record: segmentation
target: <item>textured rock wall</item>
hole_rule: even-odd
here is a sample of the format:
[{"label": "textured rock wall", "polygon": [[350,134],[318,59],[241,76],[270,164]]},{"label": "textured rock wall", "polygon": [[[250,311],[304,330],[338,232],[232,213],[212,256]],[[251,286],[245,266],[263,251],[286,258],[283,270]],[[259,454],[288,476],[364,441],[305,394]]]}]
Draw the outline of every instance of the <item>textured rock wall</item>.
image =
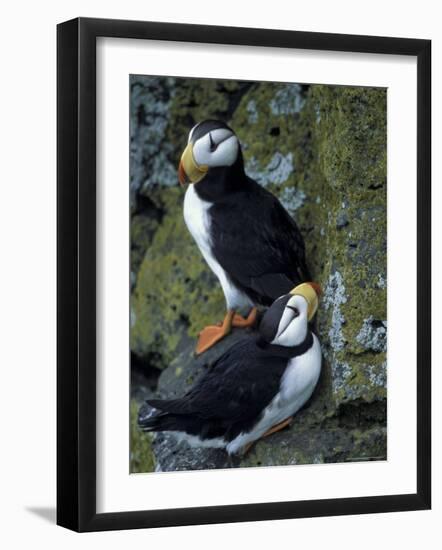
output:
[{"label": "textured rock wall", "polygon": [[[234,334],[211,353],[195,361],[192,355],[196,334],[206,323],[223,318],[224,300],[219,285],[201,257],[182,220],[183,191],[177,186],[176,167],[190,128],[204,118],[220,118],[228,122],[240,137],[248,174],[277,195],[299,225],[306,241],[308,265],[324,291],[315,326],[323,348],[324,364],[320,384],[307,407],[298,414],[292,428],[258,443],[240,465],[309,463],[386,457],[386,126],[386,90],[379,89],[182,79],[131,77],[131,171],[132,245],[131,347],[136,370],[154,383],[161,372],[156,390],[161,396],[182,394],[224,349],[239,335]],[[157,470],[238,466],[217,451],[190,451],[184,443],[178,445],[167,436],[157,436],[152,447]],[[144,395],[137,384],[132,386],[138,400]],[[133,442],[146,437],[133,429]],[[144,470],[153,468],[149,457]]]}]

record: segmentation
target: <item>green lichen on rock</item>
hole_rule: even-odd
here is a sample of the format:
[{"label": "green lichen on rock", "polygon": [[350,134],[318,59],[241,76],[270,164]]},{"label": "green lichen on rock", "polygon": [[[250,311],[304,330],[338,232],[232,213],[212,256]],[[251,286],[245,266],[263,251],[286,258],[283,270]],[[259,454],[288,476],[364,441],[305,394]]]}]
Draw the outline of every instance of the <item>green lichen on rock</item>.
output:
[{"label": "green lichen on rock", "polygon": [[276,434],[271,438],[259,441],[245,458],[241,462],[241,467],[292,465],[363,461],[382,460],[386,458],[386,428],[378,426],[374,426],[365,430],[356,429],[326,428],[321,427],[317,428],[301,429],[294,427],[290,430]]},{"label": "green lichen on rock", "polygon": [[373,384],[373,372],[385,369],[385,346],[376,350],[360,335],[366,331],[376,340],[376,333],[386,341],[386,288],[378,283],[386,278],[386,91],[380,89],[316,86],[309,89],[319,117],[318,128],[313,137],[313,146],[317,156],[319,173],[323,175],[325,189],[321,197],[319,217],[324,225],[322,240],[315,227],[310,238],[318,243],[315,256],[326,259],[318,276],[325,291],[318,324],[322,337],[324,353],[332,368],[334,397],[337,404],[360,398],[366,401],[386,398],[386,376],[375,377],[379,383]]},{"label": "green lichen on rock", "polygon": [[190,130],[195,124],[205,119],[214,118],[228,121],[243,96],[253,83],[245,81],[236,81],[205,79],[189,79],[178,80],[170,110],[169,117],[170,122],[167,128],[166,134],[168,141],[176,146],[177,160],[187,141],[187,137]]},{"label": "green lichen on rock", "polygon": [[137,425],[138,412],[140,405],[137,401],[132,400],[130,406],[130,473],[136,473],[151,472],[155,470],[155,460],[151,445],[151,436],[140,431]]},{"label": "green lichen on rock", "polygon": [[134,215],[131,220],[131,273],[137,274],[147,249],[150,245],[153,237],[158,227],[158,220],[148,215]]},{"label": "green lichen on rock", "polygon": [[[307,93],[304,88],[296,84],[284,84],[268,83],[264,84],[254,84],[243,97],[230,122],[240,139],[244,155],[246,170],[248,174],[277,195],[292,214],[302,205],[306,197],[299,180],[303,179],[305,158],[298,153],[305,139],[305,129],[301,121],[300,108],[305,104]],[[250,122],[250,104],[259,115]],[[289,205],[292,198],[293,204]]]},{"label": "green lichen on rock", "polygon": [[[307,407],[297,415],[292,427],[257,444],[241,465],[281,464],[360,460],[386,457],[386,359],[387,337],[386,294],[386,90],[373,88],[185,79],[161,79],[151,83],[147,77],[134,77],[131,83],[137,93],[134,104],[143,116],[133,117],[133,135],[146,139],[146,128],[140,133],[136,126],[143,126],[157,113],[161,123],[161,130],[143,157],[141,144],[134,148],[140,181],[134,176],[131,186],[135,191],[132,230],[134,284],[131,300],[131,350],[142,362],[164,369],[158,389],[161,395],[185,393],[202,371],[192,356],[196,334],[206,324],[221,320],[225,305],[220,286],[202,258],[184,223],[182,215],[183,190],[171,185],[170,166],[176,166],[191,126],[206,118],[220,118],[230,124],[241,140],[247,173],[277,196],[296,221],[305,238],[307,261],[313,277],[324,288],[315,328],[321,342],[324,360],[320,383]],[[204,461],[224,467],[222,459],[205,451],[187,455],[178,465],[175,454],[167,452],[169,439],[160,438],[154,448],[162,469],[204,468]],[[160,148],[168,168],[162,172],[151,157]],[[228,346],[238,337],[233,335],[224,342]],[[153,222],[152,227],[142,217],[146,215]],[[143,111],[140,106],[143,97],[147,104]],[[155,172],[147,176],[143,166]],[[351,416],[358,420],[354,425],[350,423]]]},{"label": "green lichen on rock", "polygon": [[131,350],[141,358],[147,359],[154,354],[161,355],[161,363],[154,366],[161,367],[168,365],[183,344],[190,338],[194,339],[203,326],[222,319],[225,307],[224,297],[215,277],[208,268],[190,235],[184,223],[182,212],[183,193],[180,188],[163,190],[161,196],[162,206],[166,212],[139,269],[137,280],[131,303],[133,325],[131,331]]}]

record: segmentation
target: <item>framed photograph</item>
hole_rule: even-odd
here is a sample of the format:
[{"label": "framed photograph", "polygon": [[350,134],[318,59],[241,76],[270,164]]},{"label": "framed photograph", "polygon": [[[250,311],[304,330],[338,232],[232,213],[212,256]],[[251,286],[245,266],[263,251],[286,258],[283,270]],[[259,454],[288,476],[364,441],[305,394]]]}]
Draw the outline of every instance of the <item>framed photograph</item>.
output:
[{"label": "framed photograph", "polygon": [[430,88],[431,44],[428,40],[81,18],[58,25],[58,244],[57,523],[76,532],[429,509],[431,505],[430,178]]}]

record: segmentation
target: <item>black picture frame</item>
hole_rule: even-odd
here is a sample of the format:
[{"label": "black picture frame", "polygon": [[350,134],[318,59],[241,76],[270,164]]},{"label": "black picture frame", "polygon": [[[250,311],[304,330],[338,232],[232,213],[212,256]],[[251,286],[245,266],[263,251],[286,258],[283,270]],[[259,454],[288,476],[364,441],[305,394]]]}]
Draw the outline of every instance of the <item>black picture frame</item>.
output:
[{"label": "black picture frame", "polygon": [[[431,503],[431,259],[431,172],[431,40],[348,35],[181,24],[80,18],[58,24],[57,33],[58,58],[57,63],[57,178],[58,182],[57,301],[58,330],[57,345],[57,524],[76,531],[91,531],[311,517],[430,509]],[[96,513],[96,251],[96,37],[111,37],[318,50],[415,56],[417,60],[417,401],[417,493],[367,497],[267,503],[108,513]]]}]

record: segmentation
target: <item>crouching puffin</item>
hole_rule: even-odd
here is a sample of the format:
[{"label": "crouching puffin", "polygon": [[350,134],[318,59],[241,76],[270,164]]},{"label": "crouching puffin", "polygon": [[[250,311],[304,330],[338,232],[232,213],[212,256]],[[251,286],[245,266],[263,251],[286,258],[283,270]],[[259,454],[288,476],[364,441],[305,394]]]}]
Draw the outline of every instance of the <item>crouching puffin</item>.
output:
[{"label": "crouching puffin", "polygon": [[[305,250],[303,238],[296,224],[275,196],[246,175],[239,140],[231,128],[221,121],[207,120],[193,127],[189,134],[188,143],[182,154],[179,166],[179,180],[182,185],[189,184],[184,198],[184,217],[186,224],[208,265],[220,281],[226,300],[227,312],[222,323],[206,327],[200,334],[196,350],[196,354],[204,352],[229,333],[232,327],[247,327],[255,324],[257,315],[256,305],[269,306],[277,297],[287,293],[297,284],[311,279],[305,260]],[[240,313],[248,314],[245,319]]]},{"label": "crouching puffin", "polygon": [[235,344],[216,361],[213,366],[183,398],[163,400],[147,400],[152,409],[141,408],[138,420],[139,428],[149,432],[166,431],[175,432],[178,437],[186,439],[191,445],[223,448],[230,454],[244,454],[255,441],[281,429],[290,423],[293,416],[309,399],[318,381],[321,368],[321,352],[319,340],[310,330],[308,322],[312,319],[317,309],[319,286],[314,283],[303,283],[276,300],[263,316],[258,332]]}]

